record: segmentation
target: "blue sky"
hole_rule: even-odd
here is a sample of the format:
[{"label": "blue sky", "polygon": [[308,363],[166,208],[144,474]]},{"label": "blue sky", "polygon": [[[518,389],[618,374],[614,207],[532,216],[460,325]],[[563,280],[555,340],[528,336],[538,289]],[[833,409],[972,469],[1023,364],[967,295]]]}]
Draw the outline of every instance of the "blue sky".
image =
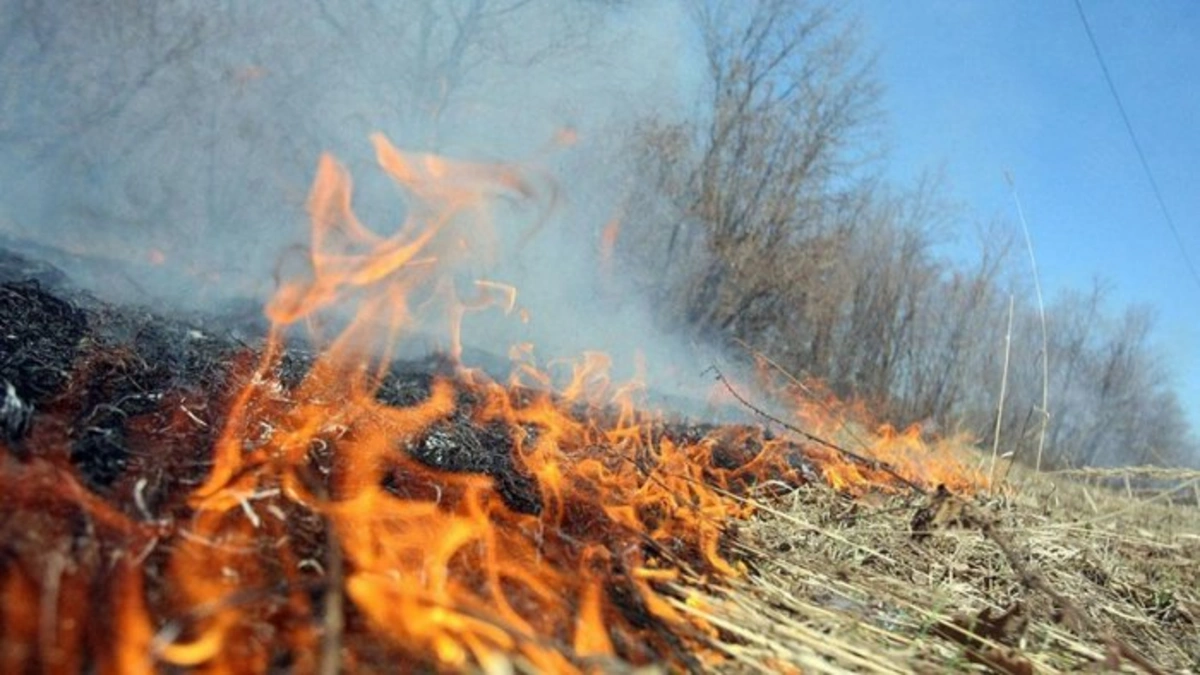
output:
[{"label": "blue sky", "polygon": [[[999,216],[1016,223],[1016,214],[1003,172],[1010,171],[1018,185],[1047,296],[1067,287],[1086,289],[1097,275],[1111,282],[1113,303],[1150,303],[1158,311],[1157,335],[1194,428],[1200,428],[1200,292],[1164,219],[1100,69],[1073,0],[1025,0],[1010,2],[971,0],[854,0],[849,6],[863,21],[865,47],[878,50],[879,72],[887,90],[883,104],[889,114],[890,169],[897,179],[909,178],[926,169],[943,167],[953,197],[964,201],[980,218]],[[1200,19],[1200,3],[1189,0],[1082,0],[1088,19],[1179,233],[1195,265],[1200,265]]]}]

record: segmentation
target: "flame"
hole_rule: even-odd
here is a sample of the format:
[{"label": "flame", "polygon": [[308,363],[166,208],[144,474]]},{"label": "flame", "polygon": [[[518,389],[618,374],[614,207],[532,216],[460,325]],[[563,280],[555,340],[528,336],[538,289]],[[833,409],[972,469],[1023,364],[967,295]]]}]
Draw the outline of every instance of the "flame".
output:
[{"label": "flame", "polygon": [[554,143],[559,146],[566,147],[576,145],[579,141],[578,131],[572,127],[563,127],[555,133]]},{"label": "flame", "polygon": [[[345,594],[367,623],[395,648],[451,669],[493,662],[501,654],[517,654],[541,671],[572,671],[584,658],[617,655],[639,661],[652,637],[640,633],[629,612],[686,633],[698,629],[659,597],[679,562],[723,576],[740,573],[721,551],[725,522],[746,515],[750,507],[721,495],[745,470],[713,470],[707,444],[678,445],[634,410],[640,382],[613,386],[608,355],[591,351],[575,361],[536,366],[529,345],[515,347],[511,386],[502,386],[462,367],[435,379],[425,399],[405,406],[384,403],[379,394],[394,343],[405,335],[442,321],[452,363],[461,357],[461,326],[469,313],[495,306],[509,313],[516,307],[517,289],[496,280],[473,280],[474,298],[459,298],[465,262],[486,254],[495,236],[489,201],[536,199],[536,190],[509,166],[476,164],[399,151],[380,135],[372,138],[380,166],[410,198],[408,219],[389,236],[372,231],[353,214],[351,177],[330,157],[321,158],[311,195],[312,247],[306,272],[284,283],[265,310],[273,325],[268,346],[232,408],[208,480],[191,496],[196,515],[173,560],[172,576],[182,607],[219,606],[199,622],[194,635],[159,648],[158,658],[179,665],[214,664],[230,657],[228,647],[248,621],[230,599],[239,589],[263,587],[269,580],[238,558],[285,531],[282,524],[256,514],[255,494],[285,510],[284,502],[323,517],[346,560]],[[303,324],[324,349],[299,387],[286,394],[275,379],[289,326]],[[469,457],[422,461],[412,449],[432,438],[453,453],[503,453],[474,467]],[[310,475],[313,447],[336,448],[335,466],[324,483]],[[454,442],[455,424],[487,432],[504,447],[484,448]],[[553,396],[554,371],[570,373]],[[341,320],[345,324],[329,339],[322,329]],[[581,405],[592,415],[582,420],[571,413]],[[486,471],[488,461],[508,472]]]},{"label": "flame", "polygon": [[622,223],[619,218],[612,218],[601,231],[600,242],[600,257],[602,268],[607,271],[611,269],[615,250],[621,228]]},{"label": "flame", "polygon": [[[911,424],[900,432],[891,424],[874,422],[865,401],[842,401],[824,383],[816,379],[800,380],[792,376],[764,355],[754,352],[756,381],[753,390],[765,393],[788,409],[790,420],[814,436],[831,441],[830,445],[813,448],[811,454],[816,459],[825,480],[835,488],[857,494],[872,490],[894,490],[904,487],[897,484],[897,475],[913,484],[929,486],[943,485],[957,492],[972,492],[990,487],[990,479],[978,468],[972,468],[978,458],[965,449],[971,445],[959,439],[928,438],[920,424]],[[728,396],[730,387],[716,393]],[[831,445],[850,451],[854,455],[834,449]],[[868,463],[856,461],[854,456],[865,459]]]},{"label": "flame", "polygon": [[[86,519],[118,553],[109,573],[96,561],[63,578],[61,608],[94,597],[113,619],[112,639],[95,643],[103,672],[148,672],[162,663],[217,672],[266,671],[284,657],[292,670],[313,671],[318,653],[330,643],[348,670],[374,654],[401,669],[502,669],[511,658],[538,672],[582,672],[612,656],[638,665],[681,656],[715,662],[700,646],[716,629],[671,604],[683,579],[738,577],[744,570],[729,552],[728,525],[753,513],[752,503],[732,496],[767,481],[805,482],[802,466],[816,461],[830,483],[848,489],[892,484],[892,478],[820,448],[808,448],[751,427],[724,427],[702,437],[640,410],[645,364],[630,382],[614,383],[609,356],[597,351],[540,366],[531,343],[511,346],[512,371],[504,385],[462,364],[462,329],[474,312],[517,310],[518,289],[500,280],[475,278],[497,249],[498,230],[524,215],[540,224],[555,196],[512,165],[469,162],[399,150],[380,134],[371,137],[379,165],[407,199],[406,219],[387,234],[367,226],[354,214],[351,176],[332,156],[321,157],[308,201],[312,244],[299,270],[291,269],[264,310],[273,325],[259,354],[242,356],[232,367],[223,423],[212,440],[211,468],[161,522],[151,519],[138,482],[119,509],[75,481],[64,456],[19,463],[8,449],[0,450],[0,485],[8,496],[0,514],[65,514]],[[0,567],[1,617],[23,643],[82,648],[82,633],[50,629],[36,610],[46,581]],[[440,335],[447,360],[422,387],[398,392],[389,386],[397,343],[420,334]],[[918,431],[884,428],[873,434],[869,453],[919,481],[934,458]],[[297,383],[290,380],[287,339],[302,330],[317,353]],[[794,398],[796,417],[831,433],[839,428],[830,415]],[[169,400],[172,424],[195,433],[196,421],[182,400]],[[340,607],[344,598],[346,635],[311,618]],[[18,670],[32,655],[0,650],[5,672]],[[64,440],[38,428],[32,443],[61,448]],[[89,593],[86,579],[110,577],[107,593]],[[950,465],[942,482],[969,475]]]}]

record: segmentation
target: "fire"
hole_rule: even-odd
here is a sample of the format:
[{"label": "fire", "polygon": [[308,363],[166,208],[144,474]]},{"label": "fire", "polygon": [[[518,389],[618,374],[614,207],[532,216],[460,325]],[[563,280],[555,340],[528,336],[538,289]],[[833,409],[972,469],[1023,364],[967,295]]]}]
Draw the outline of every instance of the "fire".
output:
[{"label": "fire", "polygon": [[[682,567],[725,576],[739,573],[721,550],[725,522],[748,513],[748,507],[720,495],[747,471],[714,469],[705,444],[678,445],[633,408],[637,385],[613,388],[605,354],[589,353],[566,366],[571,375],[554,396],[547,387],[555,378],[532,363],[532,348],[522,349],[509,388],[461,366],[461,326],[468,313],[492,307],[513,311],[517,290],[493,279],[470,282],[476,297],[460,299],[463,265],[495,238],[489,203],[497,197],[535,199],[536,189],[510,167],[474,164],[400,152],[379,135],[373,139],[381,168],[411,197],[408,219],[389,237],[369,229],[353,214],[351,179],[332,158],[322,158],[308,205],[314,227],[307,273],[285,282],[266,309],[274,327],[261,361],[233,406],[208,479],[191,497],[195,515],[171,571],[182,607],[219,607],[197,625],[196,634],[160,647],[158,657],[177,665],[217,664],[234,658],[228,648],[251,620],[231,598],[271,581],[241,558],[286,533],[287,520],[253,515],[268,505],[319,515],[345,559],[344,594],[372,630],[409,655],[453,670],[515,653],[539,671],[572,671],[591,658],[619,656],[636,661],[666,649],[636,624],[661,623],[684,635],[705,630],[671,609],[660,595]],[[454,371],[435,378],[424,399],[401,406],[383,401],[379,391],[397,339],[442,320]],[[325,348],[295,391],[283,393],[275,376],[289,327],[304,324]],[[328,450],[329,463],[314,471],[313,449]],[[328,339],[321,329],[340,320],[346,324]],[[593,411],[589,420],[571,415],[573,405]]]},{"label": "fire", "polygon": [[[764,392],[788,408],[789,417],[814,436],[837,442],[811,449],[825,480],[836,488],[858,494],[874,489],[894,489],[897,477],[914,484],[931,486],[942,485],[957,492],[971,492],[988,487],[989,481],[965,448],[971,444],[961,439],[949,439],[945,442],[927,442],[922,425],[913,424],[899,431],[892,425],[875,423],[863,401],[843,402],[817,380],[801,381],[790,375],[767,357],[755,351],[756,380],[753,390]],[[848,454],[829,447],[838,443],[868,462],[856,461]],[[715,391],[718,396],[729,396],[729,387]],[[887,466],[886,472],[871,462]]]},{"label": "fire", "polygon": [[617,243],[621,227],[621,220],[618,218],[612,218],[604,227],[601,232],[600,241],[600,257],[601,263],[606,272],[610,272]]},{"label": "fire", "polygon": [[[591,352],[574,361],[538,365],[532,344],[512,346],[513,373],[504,385],[462,364],[462,327],[476,311],[516,311],[518,288],[470,274],[496,250],[497,228],[515,221],[515,214],[498,215],[498,204],[518,204],[538,226],[554,196],[514,167],[402,152],[379,134],[372,139],[379,164],[407,198],[407,219],[387,235],[369,227],[355,216],[349,173],[330,156],[320,159],[309,201],[313,241],[302,267],[285,278],[264,311],[273,324],[262,352],[237,364],[223,422],[212,440],[211,467],[183,501],[152,515],[139,482],[129,488],[142,518],[115,508],[77,482],[63,460],[50,457],[21,462],[5,449],[0,474],[9,509],[79,515],[101,534],[116,565],[77,564],[62,581],[62,603],[93,596],[115,624],[108,639],[87,638],[104,672],[150,672],[158,663],[222,672],[318,669],[318,659],[333,658],[348,670],[377,658],[402,668],[505,670],[510,662],[541,673],[602,669],[611,658],[633,663],[714,659],[700,648],[714,628],[673,608],[681,580],[736,578],[744,571],[730,549],[729,524],[752,514],[751,502],[732,496],[769,480],[799,485],[812,462],[837,486],[891,485],[892,478],[829,453],[747,427],[725,427],[703,436],[638,409],[644,382],[612,383],[607,355]],[[0,567],[5,606],[0,615],[24,643],[83,651],[82,628],[48,624],[36,608],[45,580]],[[398,342],[430,331],[443,337],[446,360],[420,387],[398,390],[392,369]],[[931,458],[916,430],[875,434],[871,453],[922,483]],[[289,381],[288,342],[302,332],[318,352],[297,382]],[[181,401],[170,400],[172,424],[195,434],[198,420]],[[35,430],[31,442],[55,445],[57,432]],[[91,580],[108,576],[107,592],[89,595]],[[23,651],[4,663],[7,672],[31,656]],[[938,481],[969,475],[952,466]]]}]

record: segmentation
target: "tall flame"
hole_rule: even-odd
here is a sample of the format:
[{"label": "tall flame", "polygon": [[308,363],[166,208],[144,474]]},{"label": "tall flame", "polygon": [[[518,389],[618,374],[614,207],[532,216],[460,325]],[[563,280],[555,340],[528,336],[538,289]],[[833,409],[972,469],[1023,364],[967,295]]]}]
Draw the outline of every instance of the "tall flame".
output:
[{"label": "tall flame", "polygon": [[[331,157],[321,158],[309,204],[313,227],[308,273],[286,281],[266,308],[273,327],[261,361],[238,397],[216,449],[214,470],[193,495],[194,518],[172,574],[184,607],[215,606],[192,637],[161,647],[161,658],[182,665],[221,662],[248,618],[235,601],[237,593],[269,584],[263,572],[238,560],[287,532],[285,523],[248,515],[262,508],[320,514],[346,558],[345,593],[372,630],[389,638],[394,648],[452,668],[491,663],[501,654],[518,654],[539,670],[568,671],[589,658],[618,656],[639,661],[664,646],[636,624],[656,620],[683,632],[700,630],[662,600],[662,584],[687,568],[726,576],[739,572],[721,553],[723,526],[749,508],[721,494],[754,467],[715,468],[708,443],[679,445],[633,408],[637,385],[612,388],[605,354],[586,354],[556,397],[544,388],[503,387],[467,370],[434,379],[427,395],[406,405],[385,402],[380,392],[394,344],[403,335],[441,318],[455,360],[461,354],[460,327],[466,313],[492,304],[511,311],[517,290],[493,280],[476,280],[477,297],[466,302],[457,296],[463,263],[495,240],[489,203],[496,199],[535,200],[536,189],[511,167],[470,163],[400,152],[381,136],[374,136],[376,155],[385,172],[410,196],[407,220],[388,237],[369,229],[353,214],[351,178]],[[277,380],[285,332],[303,323],[317,340],[348,306],[354,310],[296,388],[285,392]],[[526,360],[514,369],[514,382],[539,387],[552,378]],[[434,443],[463,457],[422,458],[413,448]],[[579,420],[570,409],[582,404],[595,412],[591,420]],[[296,570],[302,561],[284,555],[282,567]],[[313,454],[334,449],[324,465]]]},{"label": "tall flame", "polygon": [[[760,428],[729,426],[703,433],[639,410],[642,377],[614,385],[602,353],[540,367],[529,344],[511,346],[513,371],[505,385],[462,365],[462,324],[473,311],[517,309],[518,289],[497,279],[473,277],[496,248],[499,205],[513,206],[540,225],[553,202],[553,192],[512,165],[476,163],[402,152],[378,134],[372,138],[379,165],[407,197],[406,218],[388,235],[370,228],[354,215],[351,177],[332,157],[321,157],[310,197],[311,247],[299,271],[291,270],[265,308],[272,325],[262,351],[237,361],[224,422],[213,443],[211,469],[169,516],[155,521],[143,499],[144,476],[130,487],[136,506],[115,506],[81,486],[60,449],[23,463],[8,449],[0,450],[0,515],[19,515],[66,537],[78,519],[101,539],[95,551],[66,565],[65,553],[22,548],[29,569],[49,566],[58,576],[30,575],[19,566],[0,566],[1,620],[17,645],[41,645],[41,663],[76,671],[85,643],[92,646],[100,672],[149,672],[160,662],[215,672],[262,671],[282,667],[310,673],[329,655],[349,669],[380,659],[401,668],[505,670],[513,659],[529,671],[564,672],[602,669],[614,659],[635,663],[716,659],[699,648],[715,630],[696,615],[675,610],[680,581],[736,577],[743,569],[730,553],[728,524],[751,514],[751,501],[733,496],[768,481],[802,484],[816,465],[838,487],[889,486],[893,478],[828,451],[769,436]],[[882,430],[867,450],[911,480],[926,481],[931,457],[916,431]],[[399,377],[393,359],[398,342],[419,334],[440,335],[449,362],[412,378]],[[197,419],[173,393],[156,421],[192,430]],[[775,393],[797,403],[797,417],[817,426],[834,423],[783,386]],[[61,428],[36,426],[29,443],[67,448]],[[89,612],[108,612],[115,624],[85,635],[80,625]],[[0,666],[20,667],[34,652],[5,649]],[[977,484],[960,465],[948,465],[940,480]],[[285,346],[302,330],[317,356]],[[173,452],[192,435],[181,433],[160,454]],[[57,600],[39,602],[53,582]],[[50,620],[72,610],[70,621]]]}]

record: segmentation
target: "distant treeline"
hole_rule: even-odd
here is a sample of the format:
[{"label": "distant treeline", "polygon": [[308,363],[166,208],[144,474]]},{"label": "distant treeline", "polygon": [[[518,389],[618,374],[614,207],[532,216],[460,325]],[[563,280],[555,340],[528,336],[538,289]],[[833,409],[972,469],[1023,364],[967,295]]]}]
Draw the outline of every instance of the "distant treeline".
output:
[{"label": "distant treeline", "polygon": [[[965,432],[990,445],[995,431],[1007,342],[1011,359],[999,433],[1001,449],[1032,462],[1044,428],[1047,465],[1185,463],[1200,455],[1153,337],[1151,310],[1112,307],[1103,284],[1051,298],[1045,317],[1045,340],[1023,245],[1012,222],[981,225],[948,204],[936,178],[899,188],[880,178],[886,165],[881,90],[853,20],[834,6],[794,0],[439,0],[328,2],[309,0],[222,5],[188,0],[151,2],[0,2],[0,185],[0,232],[119,258],[168,251],[172,264],[220,281],[157,290],[184,303],[215,292],[260,287],[280,252],[308,235],[302,206],[313,163],[323,150],[359,147],[370,131],[386,130],[405,148],[518,158],[571,118],[590,124],[585,153],[570,181],[611,171],[631,186],[612,264],[646,296],[666,325],[717,344],[742,340],[799,376],[819,378],[841,397],[863,399],[882,420],[902,424],[920,420],[946,434]],[[975,233],[974,255],[946,253],[952,233]],[[646,68],[605,68],[644,51]],[[591,224],[561,223],[581,243]],[[609,202],[620,197],[592,193],[574,203]]]},{"label": "distant treeline", "polygon": [[[644,122],[634,144],[643,186],[631,204],[620,248],[630,276],[654,298],[666,322],[720,341],[742,340],[798,375],[819,378],[841,396],[863,399],[884,420],[902,424],[920,420],[944,434],[967,432],[989,447],[995,435],[1007,341],[1011,338],[999,447],[1034,464],[1045,424],[1044,466],[1194,463],[1198,450],[1163,360],[1152,339],[1153,311],[1144,307],[1113,308],[1102,284],[1056,296],[1045,309],[1045,338],[1024,243],[1013,223],[976,226],[959,210],[952,209],[933,178],[902,190],[876,179],[885,159],[879,152],[880,89],[857,41],[854,25],[830,9],[788,0],[762,0],[749,3],[693,2],[707,61],[707,96],[691,121]],[[943,256],[948,232],[975,232],[976,254]]]}]

